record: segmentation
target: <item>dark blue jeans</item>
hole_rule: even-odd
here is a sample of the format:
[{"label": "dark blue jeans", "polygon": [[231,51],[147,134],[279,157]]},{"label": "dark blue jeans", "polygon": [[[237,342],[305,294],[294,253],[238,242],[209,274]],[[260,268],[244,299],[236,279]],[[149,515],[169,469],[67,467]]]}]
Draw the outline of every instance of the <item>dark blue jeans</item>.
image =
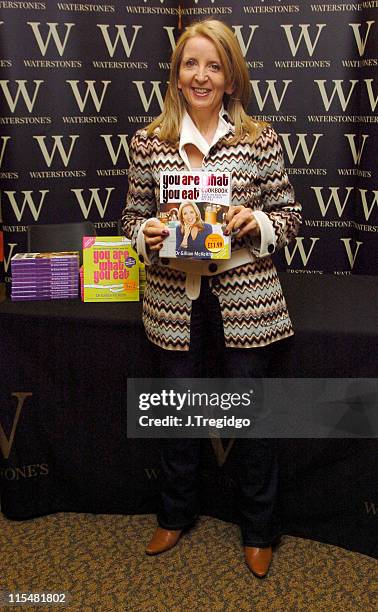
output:
[{"label": "dark blue jeans", "polygon": [[[159,376],[172,378],[217,377],[224,376],[228,378],[259,378],[267,375],[272,348],[242,349],[225,348],[222,319],[218,299],[211,292],[207,277],[202,278],[200,297],[192,303],[190,351],[169,351],[155,347]],[[265,547],[270,545],[279,537],[279,523],[277,509],[278,461],[277,441],[273,439],[237,439],[232,450],[235,455],[239,496],[240,523],[243,545]],[[165,529],[182,529],[192,524],[198,514],[197,497],[197,486],[199,479],[201,439],[161,439],[161,491],[158,524]]]}]

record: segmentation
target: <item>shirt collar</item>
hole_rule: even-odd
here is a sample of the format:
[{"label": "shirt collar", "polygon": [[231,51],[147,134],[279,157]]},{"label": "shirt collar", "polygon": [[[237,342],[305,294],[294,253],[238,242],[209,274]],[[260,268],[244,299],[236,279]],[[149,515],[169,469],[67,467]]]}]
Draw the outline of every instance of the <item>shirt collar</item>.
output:
[{"label": "shirt collar", "polygon": [[186,110],[182,121],[179,145],[179,154],[190,170],[190,165],[187,154],[185,150],[185,145],[190,144],[194,144],[201,152],[205,157],[212,146],[222,138],[230,131],[231,127],[230,123],[227,120],[229,116],[222,105],[219,115],[218,125],[211,143],[209,144],[197,128],[187,111]]}]

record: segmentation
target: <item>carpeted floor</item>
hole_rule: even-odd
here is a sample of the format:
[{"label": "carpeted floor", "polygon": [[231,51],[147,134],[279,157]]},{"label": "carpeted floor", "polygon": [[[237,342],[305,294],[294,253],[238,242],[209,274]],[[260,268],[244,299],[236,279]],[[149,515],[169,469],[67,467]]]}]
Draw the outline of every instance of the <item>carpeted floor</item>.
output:
[{"label": "carpeted floor", "polygon": [[17,522],[9,521],[0,514],[0,577],[3,602],[5,592],[66,592],[69,603],[64,608],[60,605],[33,606],[29,604],[10,606],[0,603],[0,612],[19,609],[24,612],[33,610],[112,611],[217,611],[271,611],[372,612],[377,609],[377,578],[378,562],[372,558],[329,545],[287,536],[283,537],[276,551],[269,576],[263,581],[255,578],[245,565],[237,526],[207,517],[201,517],[194,529],[185,534],[174,549],[158,557],[148,557],[143,550],[155,526],[154,515],[134,516],[61,513],[28,521]]}]

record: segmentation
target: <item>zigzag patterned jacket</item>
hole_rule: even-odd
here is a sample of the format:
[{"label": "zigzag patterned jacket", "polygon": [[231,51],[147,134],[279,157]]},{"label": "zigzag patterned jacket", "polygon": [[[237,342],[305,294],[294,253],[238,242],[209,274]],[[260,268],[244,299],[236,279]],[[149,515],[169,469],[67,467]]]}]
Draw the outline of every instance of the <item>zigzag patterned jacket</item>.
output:
[{"label": "zigzag patterned jacket", "polygon": [[[234,126],[230,123],[229,132],[211,148],[203,160],[202,169],[208,171],[231,171],[232,205],[241,205],[265,212],[272,223],[276,239],[276,248],[282,248],[296,235],[301,221],[301,205],[297,203],[283,163],[282,149],[276,133],[270,126],[266,127],[252,144],[242,140],[236,144],[228,143],[234,135]],[[260,347],[292,335],[293,330],[276,270],[270,256],[256,257],[259,250],[250,236],[238,239],[232,238],[232,251],[246,247],[253,253],[253,261],[214,276],[208,276],[212,292],[218,297],[222,315],[226,347],[246,348]],[[159,199],[159,179],[161,171],[188,171],[179,153],[178,145],[159,140],[157,133],[149,137],[143,128],[135,133],[130,144],[131,161],[128,175],[129,185],[126,206],[122,215],[123,230],[136,249],[138,232],[143,222],[157,215],[157,203]],[[143,321],[147,337],[154,343],[167,350],[188,350],[190,342],[191,299],[185,294],[185,273],[159,265],[159,257],[154,251],[150,257],[152,265],[146,266],[147,281],[143,304]]]}]

